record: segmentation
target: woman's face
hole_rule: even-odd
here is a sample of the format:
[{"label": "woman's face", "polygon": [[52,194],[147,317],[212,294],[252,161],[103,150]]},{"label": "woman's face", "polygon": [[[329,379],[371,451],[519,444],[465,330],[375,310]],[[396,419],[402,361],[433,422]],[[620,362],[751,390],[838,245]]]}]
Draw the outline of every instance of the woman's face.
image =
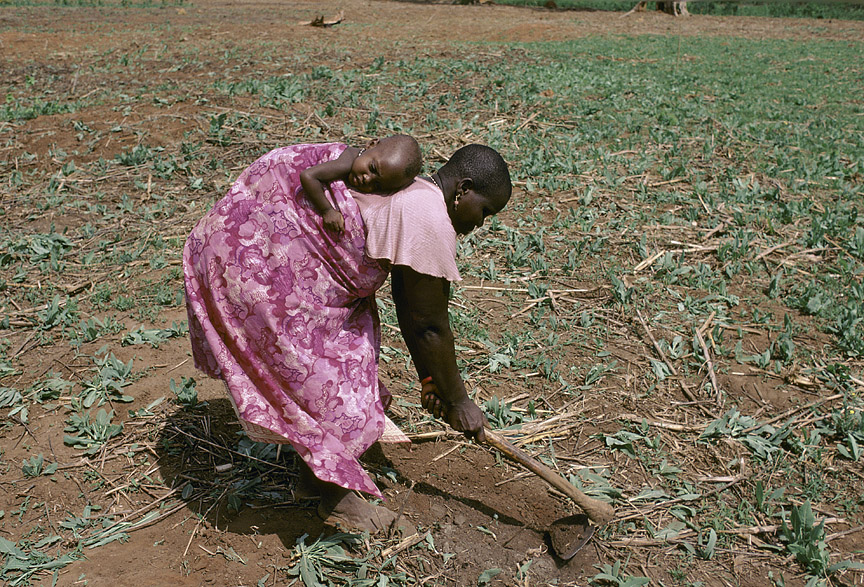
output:
[{"label": "woman's face", "polygon": [[495,198],[484,195],[469,189],[462,194],[451,215],[451,220],[457,233],[464,235],[483,225],[485,219],[501,211],[510,198]]}]

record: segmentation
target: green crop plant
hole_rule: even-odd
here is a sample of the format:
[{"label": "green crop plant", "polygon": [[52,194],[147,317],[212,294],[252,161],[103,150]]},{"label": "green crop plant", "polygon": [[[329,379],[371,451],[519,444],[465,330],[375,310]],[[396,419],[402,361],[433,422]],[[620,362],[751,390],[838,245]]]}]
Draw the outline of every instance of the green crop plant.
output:
[{"label": "green crop plant", "polygon": [[9,387],[0,387],[0,408],[5,408],[19,406],[23,401],[23,396],[17,389]]},{"label": "green crop plant", "polygon": [[185,320],[179,323],[173,322],[171,328],[161,329],[145,329],[143,325],[127,333],[121,340],[121,345],[127,345],[148,344],[153,348],[158,348],[160,343],[170,339],[185,336],[188,332]]},{"label": "green crop plant", "polygon": [[219,93],[231,96],[246,94],[259,96],[259,106],[278,108],[283,105],[299,102],[304,99],[307,89],[305,82],[308,76],[298,76],[274,77],[266,79],[253,79],[237,82],[224,82],[220,81],[214,84],[214,89]]},{"label": "green crop plant", "polygon": [[192,378],[182,377],[179,385],[172,377],[169,384],[170,389],[175,396],[177,403],[185,407],[190,408],[196,406],[198,402],[198,398],[195,380]]},{"label": "green crop plant", "polygon": [[637,450],[637,442],[641,442],[649,449],[656,452],[661,449],[661,441],[659,436],[651,437],[648,435],[647,424],[643,423],[643,429],[639,432],[634,432],[627,430],[620,430],[614,434],[609,435],[605,434],[599,434],[595,437],[603,441],[609,450],[616,450],[621,452],[632,458],[640,458],[640,454]]},{"label": "green crop plant", "polygon": [[851,561],[842,561],[831,564],[830,555],[825,539],[824,520],[817,522],[809,501],[805,501],[800,507],[792,506],[788,520],[784,519],[781,525],[780,534],[787,550],[801,566],[809,576],[807,587],[814,587],[819,585],[836,573],[849,569],[864,569],[864,565]]},{"label": "green crop plant", "polygon": [[0,359],[0,379],[9,376],[17,374],[21,372],[13,366],[10,362],[4,359]]},{"label": "green crop plant", "polygon": [[518,428],[526,418],[524,414],[518,411],[514,411],[512,404],[508,404],[501,400],[494,394],[491,398],[483,403],[482,407],[493,427],[501,429],[505,429]]},{"label": "green crop plant", "polygon": [[97,453],[107,441],[120,435],[123,430],[123,425],[112,423],[114,411],[107,412],[101,407],[93,418],[89,412],[85,413],[81,411],[74,412],[67,421],[67,425],[63,430],[69,434],[64,435],[64,443],[70,446],[84,450],[86,454],[91,455]]},{"label": "green crop plant", "polygon": [[41,475],[52,475],[57,471],[58,465],[57,463],[50,463],[45,465],[44,455],[40,454],[34,456],[29,459],[25,459],[22,463],[22,471],[25,477],[37,477]]},{"label": "green crop plant", "polygon": [[857,302],[851,302],[840,308],[838,314],[833,323],[826,326],[826,331],[835,335],[837,347],[849,357],[860,357],[864,356],[864,309],[864,304]]},{"label": "green crop plant", "polygon": [[74,299],[70,300],[69,298],[63,299],[59,295],[55,295],[45,309],[36,313],[37,322],[36,323],[38,329],[45,331],[50,330],[57,326],[70,326],[78,316],[77,305]]},{"label": "green crop plant", "polygon": [[622,498],[623,494],[621,489],[613,486],[610,482],[609,477],[611,471],[607,469],[603,469],[596,472],[590,469],[584,468],[576,469],[576,473],[567,475],[568,481],[584,493],[605,501],[614,501]]},{"label": "green crop plant", "polygon": [[622,306],[626,306],[630,304],[633,298],[634,288],[627,285],[624,281],[613,274],[610,274],[609,278],[613,286],[613,299]]},{"label": "green crop plant", "polygon": [[604,377],[611,373],[615,373],[618,367],[618,360],[613,360],[607,363],[598,363],[593,365],[586,374],[584,380],[584,386],[589,387],[600,381]]},{"label": "green crop plant", "polygon": [[32,584],[32,580],[37,580],[40,575],[47,574],[53,576],[53,584],[57,582],[60,570],[80,557],[72,552],[54,558],[42,551],[58,541],[59,537],[54,536],[38,541],[28,546],[21,546],[3,537],[0,537],[0,555],[3,565],[0,571],[0,577],[9,587],[21,587]]},{"label": "green crop plant", "polygon": [[699,436],[699,442],[710,442],[715,439],[725,437],[732,438],[740,442],[750,450],[759,460],[769,460],[782,449],[782,442],[793,432],[785,427],[776,428],[769,424],[760,424],[755,418],[741,414],[736,407],[732,407],[723,416],[710,423]]},{"label": "green crop plant", "polygon": [[754,497],[756,509],[760,512],[768,516],[774,516],[776,504],[783,496],[785,492],[785,487],[780,487],[776,489],[769,491],[765,488],[763,481],[761,479],[756,481],[754,488]]},{"label": "green crop plant", "polygon": [[115,156],[115,161],[120,165],[128,167],[134,167],[145,164],[155,158],[154,153],[162,151],[161,147],[152,149],[144,145],[138,144],[130,150],[122,152]]},{"label": "green crop plant", "polygon": [[59,527],[71,533],[73,538],[78,539],[82,538],[84,531],[94,526],[100,518],[93,514],[101,510],[101,506],[93,504],[89,504],[84,507],[81,515],[79,516],[69,513],[65,519],[58,524]]},{"label": "green crop plant", "polygon": [[57,400],[75,386],[74,382],[64,379],[58,374],[50,370],[44,379],[39,380],[30,386],[26,393],[27,397],[31,397],[37,402],[42,403]]},{"label": "green crop plant", "polygon": [[62,272],[65,268],[64,256],[72,247],[72,243],[67,236],[52,232],[47,234],[33,234],[13,239],[8,239],[0,245],[0,267],[15,263],[23,265],[24,261],[30,265],[38,267],[41,273]]},{"label": "green crop plant", "polygon": [[100,406],[107,401],[132,402],[133,398],[123,393],[123,389],[132,383],[135,377],[133,373],[133,360],[124,363],[109,352],[101,358],[94,356],[93,361],[96,367],[94,375],[90,380],[84,382],[82,391],[78,394],[83,408],[89,408],[94,405]]},{"label": "green crop plant", "polygon": [[76,344],[91,342],[106,335],[115,334],[120,332],[126,328],[112,316],[108,316],[104,321],[96,317],[89,318],[79,321],[77,329],[67,329],[67,336]]},{"label": "green crop plant", "polygon": [[23,100],[7,95],[5,103],[0,105],[0,121],[11,122],[18,122],[33,119],[40,116],[75,112],[81,109],[85,104],[81,102],[60,102],[52,100],[37,99],[35,100]]},{"label": "green crop plant", "polygon": [[830,416],[830,424],[824,431],[837,440],[836,449],[841,456],[855,462],[859,462],[864,454],[864,412],[860,400],[848,404],[839,410],[834,410]]},{"label": "green crop plant", "polygon": [[630,575],[625,572],[626,564],[617,559],[612,565],[605,563],[601,565],[595,565],[599,572],[589,579],[589,584],[592,587],[638,587],[651,584],[651,580],[647,577]]},{"label": "green crop plant", "polygon": [[362,537],[354,534],[339,533],[326,537],[322,537],[307,544],[308,534],[303,535],[297,539],[292,555],[292,560],[290,565],[285,571],[289,577],[298,577],[306,587],[317,587],[331,584],[331,577],[357,575],[366,560],[350,556],[346,551],[346,547],[362,545]]}]

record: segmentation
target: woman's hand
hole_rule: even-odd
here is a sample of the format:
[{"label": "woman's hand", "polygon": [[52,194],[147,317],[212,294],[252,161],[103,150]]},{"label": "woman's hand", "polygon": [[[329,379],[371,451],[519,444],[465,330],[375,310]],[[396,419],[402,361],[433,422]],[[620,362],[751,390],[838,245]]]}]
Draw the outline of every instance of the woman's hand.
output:
[{"label": "woman's hand", "polygon": [[465,400],[450,407],[447,411],[446,418],[449,425],[456,430],[462,432],[470,438],[474,438],[479,442],[485,442],[485,437],[484,426],[486,422],[486,418],[481,409],[470,399],[466,398]]},{"label": "woman's hand", "polygon": [[435,384],[430,381],[422,384],[421,397],[421,405],[431,414],[437,418],[444,418],[446,413],[444,402],[440,398],[437,394],[437,388]]},{"label": "woman's hand", "polygon": [[430,382],[423,385],[421,393],[421,403],[424,408],[435,417],[445,419],[453,429],[463,433],[470,438],[474,438],[479,442],[485,442],[484,426],[486,422],[486,418],[481,409],[467,397],[451,406],[446,405],[437,394],[437,388],[434,383]]}]

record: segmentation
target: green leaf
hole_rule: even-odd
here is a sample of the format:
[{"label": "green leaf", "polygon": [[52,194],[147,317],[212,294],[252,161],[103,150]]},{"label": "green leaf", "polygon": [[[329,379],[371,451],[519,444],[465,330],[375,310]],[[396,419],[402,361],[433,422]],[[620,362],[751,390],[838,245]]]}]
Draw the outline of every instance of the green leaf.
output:
[{"label": "green leaf", "polygon": [[125,542],[129,539],[129,534],[124,532],[118,532],[105,537],[104,537],[93,543],[86,546],[90,549],[96,548],[116,541]]},{"label": "green leaf", "polygon": [[660,540],[668,540],[676,538],[687,526],[687,524],[681,521],[676,520],[671,522],[668,526],[654,533],[654,537]]},{"label": "green leaf", "polygon": [[28,558],[26,553],[19,549],[15,543],[8,540],[6,538],[0,537],[0,553],[13,556],[20,559],[25,560]]},{"label": "green leaf", "polygon": [[489,583],[496,576],[502,572],[502,569],[498,568],[491,568],[484,571],[479,575],[477,583],[479,587],[479,585],[485,585]]},{"label": "green leaf", "polygon": [[704,559],[709,560],[713,558],[715,554],[715,550],[717,539],[717,534],[714,528],[709,529],[709,535],[708,540],[701,553]]},{"label": "green leaf", "polygon": [[52,535],[39,541],[33,545],[33,549],[39,549],[49,545],[53,544],[62,540],[62,537],[57,535]]},{"label": "green leaf", "polygon": [[302,557],[298,565],[300,577],[306,587],[327,587],[319,583],[317,573],[314,567],[306,557]]},{"label": "green leaf", "polygon": [[44,461],[44,456],[40,454],[23,461],[22,464],[22,473],[27,477],[36,477],[41,475]]},{"label": "green leaf", "polygon": [[658,489],[646,488],[641,491],[639,495],[629,499],[628,501],[632,502],[641,501],[655,501],[669,497],[667,493]]},{"label": "green leaf", "polygon": [[670,373],[668,366],[663,362],[649,357],[650,363],[651,361],[652,369],[658,381],[662,381],[666,379]]},{"label": "green leaf", "polygon": [[860,570],[864,570],[864,564],[852,561],[841,561],[829,566],[826,570],[827,574],[831,575],[837,572],[851,569]]}]

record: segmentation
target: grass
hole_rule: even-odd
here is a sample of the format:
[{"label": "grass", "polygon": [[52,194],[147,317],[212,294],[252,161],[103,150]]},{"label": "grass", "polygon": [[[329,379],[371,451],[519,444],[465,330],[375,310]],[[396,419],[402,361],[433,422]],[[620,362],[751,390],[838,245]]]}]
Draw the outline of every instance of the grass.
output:
[{"label": "grass", "polygon": [[[716,15],[750,17],[766,17],[864,20],[864,10],[852,0],[838,0],[823,2],[808,2],[804,0],[781,1],[771,0],[691,0],[688,4],[687,8],[691,15]],[[555,0],[556,9],[583,11],[610,11],[627,12],[638,3],[630,0]],[[547,7],[547,0],[499,0],[498,3],[520,6]],[[648,9],[653,9],[657,4],[653,1],[648,3]]]},{"label": "grass", "polygon": [[[184,410],[184,433],[206,437],[194,415],[201,407],[194,379],[177,376],[160,393],[175,400],[123,413],[117,408],[135,399],[124,390],[145,374],[112,353],[125,347],[159,349],[187,333],[186,325],[163,317],[182,306],[180,255],[185,233],[243,166],[268,149],[287,142],[341,140],[358,144],[369,136],[404,130],[420,137],[431,172],[452,149],[471,139],[495,146],[510,161],[519,193],[503,215],[460,242],[460,268],[467,281],[455,289],[451,315],[458,336],[461,370],[494,425],[514,431],[547,462],[567,468],[565,445],[542,441],[546,419],[575,405],[589,407],[567,420],[592,431],[595,465],[565,470],[574,484],[628,512],[600,534],[611,552],[589,580],[592,585],[642,585],[642,571],[623,562],[631,542],[656,554],[674,545],[680,565],[668,574],[679,585],[702,569],[728,568],[735,552],[751,548],[742,536],[758,535],[778,573],[790,574],[783,557],[791,556],[812,584],[856,571],[852,553],[837,552],[813,506],[832,507],[861,524],[861,495],[847,479],[860,464],[864,434],[861,370],[864,351],[864,218],[861,213],[864,154],[860,96],[861,44],[849,42],[599,35],[568,42],[494,45],[464,44],[456,54],[411,53],[394,60],[369,55],[362,63],[347,62],[348,49],[336,49],[326,64],[312,50],[287,52],[265,44],[196,51],[158,47],[98,55],[77,82],[166,70],[219,70],[223,77],[190,76],[183,84],[103,90],[82,101],[49,76],[5,88],[0,139],[13,148],[29,121],[50,115],[65,121],[75,140],[52,149],[50,166],[28,152],[3,160],[0,182],[9,192],[0,230],[0,327],[0,404],[10,428],[51,410],[62,412],[67,444],[87,455],[126,450],[139,429],[155,429],[171,410]],[[0,542],[6,583],[20,584],[68,565],[81,549],[120,539],[130,527],[94,526],[89,512],[52,532],[30,525],[33,538]],[[255,458],[224,477],[187,482],[183,497],[200,499],[202,514],[224,503],[239,511],[253,499],[276,502],[286,497],[262,489],[261,477],[289,484],[270,447],[234,439],[213,450]],[[289,561],[272,573],[316,583],[330,577],[412,583],[394,562],[346,558],[356,536],[299,539]],[[142,102],[159,109],[174,104],[196,123],[176,142],[155,140],[134,118]],[[62,374],[29,372],[29,356],[57,349],[70,352],[76,363]],[[793,395],[799,402],[773,409],[724,382],[745,375],[749,386]],[[33,452],[16,471],[35,479],[54,473],[44,453]],[[403,397],[406,427],[427,431],[431,421]],[[400,341],[385,330],[386,356],[401,366],[408,360]],[[89,119],[88,109],[112,104],[123,124]],[[108,138],[123,145],[109,157],[100,150]],[[384,293],[382,321],[396,327]],[[181,432],[171,450],[186,450]],[[254,74],[242,65],[253,60],[261,66]]]}]

